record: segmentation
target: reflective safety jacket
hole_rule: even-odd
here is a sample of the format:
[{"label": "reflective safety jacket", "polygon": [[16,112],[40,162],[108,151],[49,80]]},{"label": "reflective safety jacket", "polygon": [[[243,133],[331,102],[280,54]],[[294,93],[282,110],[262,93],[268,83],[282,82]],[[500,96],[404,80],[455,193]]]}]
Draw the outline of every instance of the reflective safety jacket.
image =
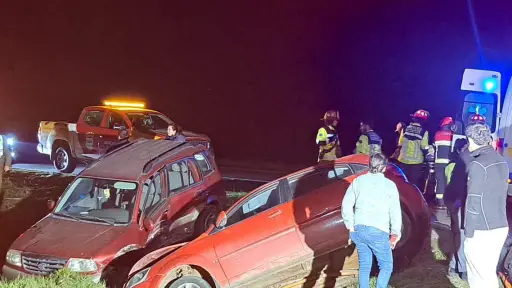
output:
[{"label": "reflective safety jacket", "polygon": [[453,137],[453,133],[448,127],[444,127],[439,131],[435,135],[434,144],[436,148],[436,152],[435,161],[436,164],[449,164],[451,157],[451,150]]},{"label": "reflective safety jacket", "polygon": [[424,153],[428,148],[429,142],[429,138],[428,131],[422,127],[419,123],[410,123],[402,132],[399,141],[399,146],[401,146],[400,153],[398,159],[399,162],[406,164],[422,164],[424,161]]},{"label": "reflective safety jacket", "polygon": [[372,154],[381,153],[382,140],[380,136],[372,130],[362,134],[359,138],[358,142],[356,144],[356,153],[359,154],[364,154],[368,155]]},{"label": "reflective safety jacket", "polygon": [[336,149],[338,145],[339,147],[339,142],[337,132],[332,126],[324,126],[318,130],[317,136],[316,138],[316,142],[319,147],[319,154],[318,161],[325,160],[333,160],[337,159],[336,154]]}]

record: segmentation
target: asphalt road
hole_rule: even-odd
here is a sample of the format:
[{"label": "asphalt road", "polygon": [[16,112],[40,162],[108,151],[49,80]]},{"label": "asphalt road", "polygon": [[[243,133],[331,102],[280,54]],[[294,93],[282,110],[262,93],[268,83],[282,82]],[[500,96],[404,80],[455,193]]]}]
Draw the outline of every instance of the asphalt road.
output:
[{"label": "asphalt road", "polygon": [[[37,172],[52,173],[58,173],[58,172],[50,161],[47,155],[43,155],[38,152],[34,143],[18,142],[20,143],[16,143],[15,150],[17,156],[12,167],[15,170],[21,170]],[[220,169],[222,174],[225,179],[241,180],[243,181],[268,182],[278,178],[287,174],[286,172],[281,172],[242,168],[227,166],[221,166]],[[79,165],[71,175],[76,175],[87,167],[86,165]]]}]

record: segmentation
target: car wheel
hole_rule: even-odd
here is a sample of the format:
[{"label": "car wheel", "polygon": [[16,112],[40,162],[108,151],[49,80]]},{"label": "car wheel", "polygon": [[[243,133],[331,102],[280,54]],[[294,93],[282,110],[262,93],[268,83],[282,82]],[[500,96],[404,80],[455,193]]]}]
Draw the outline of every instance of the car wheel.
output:
[{"label": "car wheel", "polygon": [[66,146],[61,146],[56,149],[54,156],[53,163],[55,168],[59,171],[63,173],[70,173],[74,171],[76,167],[76,160],[72,155],[69,148]]},{"label": "car wheel", "polygon": [[210,226],[210,225],[214,224],[217,217],[219,213],[219,208],[215,205],[208,205],[202,210],[196,220],[196,221],[194,229],[194,236],[197,237],[206,231]]},{"label": "car wheel", "polygon": [[402,235],[400,240],[397,244],[393,254],[397,260],[407,259],[405,260],[411,261],[420,251],[423,245],[423,243],[426,237],[425,233],[422,233],[422,229],[413,223],[412,219],[409,214],[407,210],[402,207]]},{"label": "car wheel", "polygon": [[185,276],[180,278],[179,278],[173,282],[167,287],[170,288],[211,288],[211,286],[208,282],[203,279],[199,277],[193,276]]}]

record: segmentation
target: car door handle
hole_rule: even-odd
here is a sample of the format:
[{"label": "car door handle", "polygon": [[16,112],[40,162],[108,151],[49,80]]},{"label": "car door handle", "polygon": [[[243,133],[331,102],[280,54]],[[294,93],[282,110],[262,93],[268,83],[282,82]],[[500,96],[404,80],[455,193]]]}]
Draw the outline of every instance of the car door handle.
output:
[{"label": "car door handle", "polygon": [[280,210],[276,210],[278,211],[273,212],[267,216],[269,217],[267,218],[273,218],[281,214],[283,212]]}]

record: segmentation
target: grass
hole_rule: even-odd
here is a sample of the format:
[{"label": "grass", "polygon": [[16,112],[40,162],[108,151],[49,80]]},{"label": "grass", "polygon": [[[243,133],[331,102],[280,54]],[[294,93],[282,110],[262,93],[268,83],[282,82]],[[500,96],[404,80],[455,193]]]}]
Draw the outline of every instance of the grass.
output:
[{"label": "grass", "polygon": [[106,288],[106,286],[102,283],[97,284],[93,283],[89,277],[81,275],[77,273],[72,272],[66,269],[64,269],[56,272],[56,273],[49,276],[41,277],[29,277],[21,278],[17,280],[13,281],[0,281],[0,288],[55,288],[62,287],[85,288]]}]

